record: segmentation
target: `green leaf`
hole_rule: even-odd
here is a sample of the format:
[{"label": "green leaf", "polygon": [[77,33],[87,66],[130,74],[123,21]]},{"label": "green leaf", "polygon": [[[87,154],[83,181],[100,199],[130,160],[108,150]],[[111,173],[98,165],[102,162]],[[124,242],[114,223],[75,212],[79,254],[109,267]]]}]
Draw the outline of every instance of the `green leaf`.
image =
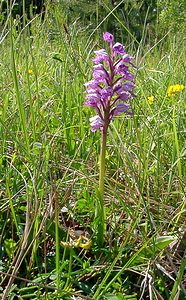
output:
[{"label": "green leaf", "polygon": [[122,293],[118,293],[117,295],[108,294],[104,296],[104,299],[111,300],[126,300],[128,299],[133,300],[137,300],[136,296],[134,295],[123,295]]},{"label": "green leaf", "polygon": [[14,252],[15,252],[16,248],[16,242],[12,239],[6,239],[4,242],[5,249],[7,253],[10,258],[12,257]]},{"label": "green leaf", "polygon": [[155,239],[143,248],[142,249],[134,260],[133,259],[132,266],[142,263],[145,263],[145,260],[148,261],[156,255],[161,251],[167,247],[170,243],[177,239],[176,237],[172,236],[160,236]]},{"label": "green leaf", "polygon": [[57,56],[59,55],[58,54],[54,54],[52,58],[61,62],[63,62],[61,58]]},{"label": "green leaf", "polygon": [[157,238],[155,242],[156,251],[161,250],[162,250],[167,247],[170,243],[177,239],[177,237],[171,236],[161,236]]},{"label": "green leaf", "polygon": [[92,293],[92,287],[89,285],[83,282],[78,282],[78,285],[81,290],[88,295]]}]

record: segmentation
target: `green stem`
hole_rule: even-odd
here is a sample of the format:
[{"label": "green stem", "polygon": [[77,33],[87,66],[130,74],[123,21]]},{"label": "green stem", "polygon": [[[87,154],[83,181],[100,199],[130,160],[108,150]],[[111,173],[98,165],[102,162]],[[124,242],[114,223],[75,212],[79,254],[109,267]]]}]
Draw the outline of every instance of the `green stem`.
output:
[{"label": "green stem", "polygon": [[99,182],[99,191],[101,196],[103,197],[104,195],[104,185],[105,169],[105,164],[106,148],[107,132],[108,131],[102,131],[101,145],[100,156],[100,165]]},{"label": "green stem", "polygon": [[98,202],[96,212],[96,218],[98,222],[97,229],[97,242],[100,247],[102,247],[103,246],[105,229],[105,218],[104,199],[104,188],[105,168],[105,163],[106,149],[107,131],[108,125],[106,128],[106,125],[102,132],[101,142],[100,157],[100,164],[99,183],[99,187]]}]

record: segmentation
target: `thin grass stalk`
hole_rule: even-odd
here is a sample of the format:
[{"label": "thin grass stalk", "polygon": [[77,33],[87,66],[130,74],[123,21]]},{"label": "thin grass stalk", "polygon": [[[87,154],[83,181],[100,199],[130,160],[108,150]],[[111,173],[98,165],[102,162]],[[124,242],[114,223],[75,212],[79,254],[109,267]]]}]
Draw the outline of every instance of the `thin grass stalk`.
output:
[{"label": "thin grass stalk", "polygon": [[174,106],[172,118],[173,129],[174,135],[174,139],[176,151],[177,157],[177,164],[179,179],[180,185],[182,181],[182,170],[180,156],[179,144],[178,140],[177,129],[175,118],[176,118],[175,112],[176,110],[176,106]]},{"label": "thin grass stalk", "polygon": [[[98,300],[102,294],[106,291],[104,288],[105,285],[114,268],[114,267],[119,259],[121,258],[123,251],[123,250],[129,241],[131,237],[132,231],[133,233],[135,226],[136,228],[137,221],[136,219],[132,225],[132,222],[129,230],[128,235],[121,245],[119,251],[118,255],[116,257],[113,262],[110,266],[101,282],[100,283],[95,293],[92,298]],[[129,261],[133,260],[138,254],[146,245],[145,245],[141,248],[140,248],[138,252],[133,256],[132,257]],[[114,280],[115,278],[117,279],[115,275]],[[109,285],[108,283],[107,287]]]},{"label": "thin grass stalk", "polygon": [[28,155],[30,156],[30,147],[29,140],[26,123],[26,118],[24,110],[23,104],[20,93],[18,81],[16,67],[14,50],[13,31],[13,27],[12,16],[11,14],[10,21],[10,35],[11,53],[12,69],[13,75],[14,85],[18,107],[20,117],[20,121],[23,132],[27,150]]},{"label": "thin grass stalk", "polygon": [[[38,131],[40,135],[41,133],[41,123],[40,106],[40,99],[39,88],[38,75],[37,71],[36,62],[34,57],[34,53],[32,53],[32,48],[31,46],[30,50],[32,61],[35,78],[36,90],[36,110],[34,107],[32,110],[33,116],[33,120],[36,122],[35,125],[37,129],[37,133]],[[34,117],[37,116],[37,119]],[[36,136],[36,131],[35,134]],[[32,104],[33,106],[33,103]]]},{"label": "thin grass stalk", "polygon": [[41,198],[40,201],[38,200],[37,189],[36,185],[35,174],[33,177],[29,169],[27,167],[28,173],[29,171],[30,176],[32,179],[33,187],[32,198],[33,200],[35,195],[35,211],[34,216],[33,233],[33,241],[34,239],[33,246],[30,261],[29,266],[30,272],[33,265],[35,261],[38,262],[37,252],[38,242],[39,242],[37,238],[35,238],[37,235],[39,228],[41,211],[41,207],[42,203]]},{"label": "thin grass stalk", "polygon": [[[42,289],[45,290],[45,289],[48,290],[55,291],[56,289],[57,288],[51,285],[47,285],[45,282],[45,284],[41,284],[37,282],[33,282],[33,280],[29,280],[29,279],[23,277],[17,276],[11,274],[7,274],[4,272],[0,270],[0,274],[4,275],[8,275],[9,277],[13,277],[13,278],[25,283],[32,284],[32,286],[39,287],[41,291]],[[73,297],[75,297],[76,296],[82,298],[80,299],[91,300],[93,299],[88,296],[80,295],[79,290],[78,292],[72,291],[74,292],[68,291],[63,290],[65,289],[60,289],[61,296],[65,296],[69,295]],[[35,296],[36,296],[34,293],[34,299],[36,299]],[[45,299],[47,299],[46,297]],[[61,297],[60,299],[62,299]]]},{"label": "thin grass stalk", "polygon": [[[25,242],[21,243],[18,250],[13,262],[10,267],[7,273],[4,274],[6,275],[3,279],[1,283],[0,281],[0,285],[3,285],[7,278],[10,277],[10,279],[14,280],[17,276],[16,275],[23,261],[30,250],[34,242],[39,236],[42,230],[47,218],[49,217],[49,213],[51,206],[52,202],[45,210],[44,212],[42,221],[41,221],[39,229],[36,236],[33,238],[29,244],[28,246],[23,249],[25,251],[22,251],[23,245],[24,244],[25,246]],[[30,234],[34,224],[34,220],[29,224],[28,225],[26,224],[25,227],[29,228],[28,233],[28,237]],[[26,214],[26,217],[29,216],[28,213],[29,210],[30,212],[30,207],[29,207]],[[10,273],[13,268],[12,274],[10,274]],[[7,298],[2,298],[2,300],[4,300]],[[6,287],[6,291],[8,289],[8,287]],[[26,237],[23,237],[23,241],[25,238]],[[11,285],[13,282],[14,281],[11,281]],[[7,292],[5,291],[4,291],[5,294]],[[26,229],[25,230],[24,232],[26,232]],[[26,221],[26,222],[27,223],[27,218]],[[52,288],[55,289],[55,287]],[[21,255],[20,253],[21,251]],[[16,268],[16,272],[15,271]]]},{"label": "thin grass stalk", "polygon": [[11,210],[12,218],[14,222],[14,224],[16,228],[16,232],[20,238],[21,234],[19,226],[16,215],[16,210],[15,212],[14,205],[12,199],[12,197],[10,189],[10,179],[9,175],[7,175],[6,180],[6,192],[8,196],[9,200],[10,210]]},{"label": "thin grass stalk", "polygon": [[[105,2],[103,3],[105,7],[106,7],[109,12],[105,18],[100,22],[99,26],[101,25],[103,21],[109,17],[111,15],[115,16],[114,17],[125,31],[126,31],[137,44],[140,45],[139,41],[136,38],[132,33],[120,20],[114,12],[118,10],[115,10],[125,1],[123,0],[120,2],[111,10],[109,7]],[[96,26],[96,28],[95,31],[97,28]]]},{"label": "thin grass stalk", "polygon": [[[148,244],[149,243],[154,239],[155,235],[154,235],[146,241],[140,249],[133,255],[132,256],[120,270],[121,271],[117,272],[115,276],[111,279],[105,287],[105,284],[116,262],[116,258],[111,266],[112,266],[112,269],[109,270],[103,279],[98,288],[92,298],[98,300],[103,294],[103,293],[107,291],[118,278],[119,277],[121,276],[124,271],[128,269],[141,252]],[[126,245],[126,241],[125,240],[124,245]],[[122,251],[124,247],[122,244]],[[117,261],[119,257],[117,255]],[[122,255],[121,251],[119,254]],[[127,241],[128,243],[128,238]],[[131,234],[131,231],[130,232]],[[129,236],[130,238],[130,235]]]},{"label": "thin grass stalk", "polygon": [[56,267],[56,286],[57,290],[56,292],[58,295],[58,290],[60,286],[60,257],[59,252],[60,254],[59,236],[59,214],[58,197],[56,191],[55,192],[54,196],[55,208],[55,235],[56,253],[55,257]]},{"label": "thin grass stalk", "polygon": [[[14,275],[10,277],[5,289],[4,289],[2,297],[2,300],[6,300],[10,290],[15,278],[14,276],[16,276],[20,268],[28,243],[28,239],[30,234],[31,226],[31,217],[30,213],[31,209],[31,203],[28,192],[28,188],[27,183],[25,179],[21,173],[16,169],[16,170],[23,179],[25,185],[27,196],[26,218],[25,222],[25,226],[24,230],[23,237],[20,243],[20,247],[18,250],[11,267],[8,272],[6,276],[3,280],[3,281],[6,280],[9,275],[8,273],[12,271],[12,275]],[[16,168],[14,167],[13,167],[14,169]]]},{"label": "thin grass stalk", "polygon": [[30,106],[30,114],[32,127],[33,135],[34,142],[36,142],[36,128],[35,130],[36,122],[34,113],[33,102],[31,93],[30,80],[29,76],[28,59],[28,51],[27,46],[24,47],[26,47],[25,51],[26,61],[26,68],[27,76],[28,90]]},{"label": "thin grass stalk", "polygon": [[70,252],[70,256],[68,270],[67,278],[64,288],[64,290],[68,289],[68,287],[70,280],[72,268],[73,258],[73,250],[71,247]]},{"label": "thin grass stalk", "polygon": [[186,265],[186,250],[185,250],[182,261],[181,262],[181,263],[177,276],[176,280],[173,287],[171,295],[169,299],[170,300],[178,299],[176,297],[176,295],[180,288],[181,281],[183,277],[185,271]]},{"label": "thin grass stalk", "polygon": [[9,93],[8,93],[3,103],[3,107],[2,111],[1,120],[0,120],[2,123],[0,127],[0,136],[2,137],[1,150],[1,157],[3,157],[5,148],[6,146],[6,126],[5,128],[6,120],[6,116],[8,111],[9,99]]}]

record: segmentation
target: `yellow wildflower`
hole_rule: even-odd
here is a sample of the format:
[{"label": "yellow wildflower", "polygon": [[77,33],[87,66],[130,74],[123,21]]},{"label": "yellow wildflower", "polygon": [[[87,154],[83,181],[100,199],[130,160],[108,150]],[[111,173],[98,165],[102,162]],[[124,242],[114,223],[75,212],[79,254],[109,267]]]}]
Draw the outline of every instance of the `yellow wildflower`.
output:
[{"label": "yellow wildflower", "polygon": [[149,104],[151,105],[154,101],[154,96],[149,96],[148,99]]},{"label": "yellow wildflower", "polygon": [[177,84],[175,85],[169,86],[167,90],[167,94],[169,97],[174,96],[178,93],[180,92],[185,88],[184,85],[180,84],[182,85],[178,84]]},{"label": "yellow wildflower", "polygon": [[77,248],[79,247],[83,249],[88,250],[90,249],[92,245],[92,241],[86,237],[81,235],[76,239],[75,239],[70,242],[65,242],[61,241],[60,243],[62,247],[67,248]]},{"label": "yellow wildflower", "polygon": [[28,69],[28,73],[29,75],[33,75],[33,70],[32,69]]},{"label": "yellow wildflower", "polygon": [[89,250],[90,249],[92,245],[92,241],[87,239],[86,238],[86,242],[84,243],[80,243],[80,245],[79,246],[84,249],[87,250]]}]

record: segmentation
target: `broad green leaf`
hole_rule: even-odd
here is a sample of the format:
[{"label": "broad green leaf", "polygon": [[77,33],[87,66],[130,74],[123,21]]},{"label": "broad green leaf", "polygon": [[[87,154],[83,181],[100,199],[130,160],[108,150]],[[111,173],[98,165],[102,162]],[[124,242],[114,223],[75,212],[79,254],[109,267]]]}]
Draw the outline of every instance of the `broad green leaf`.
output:
[{"label": "broad green leaf", "polygon": [[176,240],[176,237],[172,236],[159,236],[161,237],[157,237],[154,241],[152,241],[141,250],[136,258],[133,260],[132,265],[133,266],[143,263],[144,263],[150,259],[151,259],[161,251],[166,248],[169,244],[175,240]]}]

